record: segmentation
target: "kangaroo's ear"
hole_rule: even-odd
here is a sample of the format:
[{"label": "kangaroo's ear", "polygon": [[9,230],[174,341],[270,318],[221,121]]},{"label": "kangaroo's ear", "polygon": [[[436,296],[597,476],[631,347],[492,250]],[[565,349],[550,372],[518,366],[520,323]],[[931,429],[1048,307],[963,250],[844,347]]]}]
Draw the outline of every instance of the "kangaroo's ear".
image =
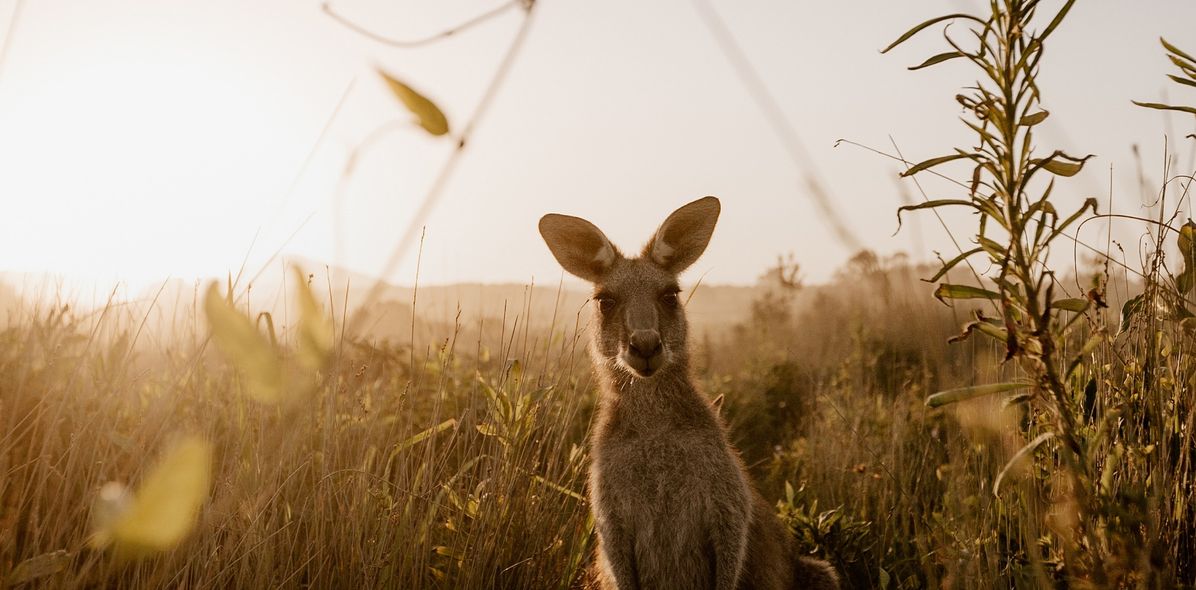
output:
[{"label": "kangaroo's ear", "polygon": [[547,214],[539,221],[539,231],[556,259],[566,271],[578,277],[594,283],[600,282],[621,255],[599,228],[588,221],[577,217],[557,214]]},{"label": "kangaroo's ear", "polygon": [[659,266],[672,273],[678,274],[694,263],[706,249],[711,237],[721,209],[719,200],[712,196],[707,196],[683,206],[672,213],[665,221],[645,247],[643,255]]}]

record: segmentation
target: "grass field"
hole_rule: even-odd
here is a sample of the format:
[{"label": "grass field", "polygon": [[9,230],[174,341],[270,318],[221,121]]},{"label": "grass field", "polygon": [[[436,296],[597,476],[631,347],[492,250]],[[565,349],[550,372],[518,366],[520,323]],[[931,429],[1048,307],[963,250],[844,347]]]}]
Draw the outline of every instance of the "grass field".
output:
[{"label": "grass field", "polygon": [[[584,491],[586,433],[595,398],[583,338],[589,310],[560,309],[555,326],[524,330],[526,301],[511,301],[509,315],[417,342],[381,343],[337,335],[325,366],[315,375],[301,370],[303,327],[278,324],[279,354],[290,376],[275,402],[255,401],[252,381],[229,364],[200,325],[177,342],[134,341],[141,318],[115,308],[88,314],[52,307],[26,312],[4,330],[0,371],[2,417],[2,566],[15,586],[23,563],[46,567],[32,582],[43,587],[126,585],[142,587],[342,587],[567,588],[576,585],[593,543]],[[1036,575],[1063,576],[1053,516],[1061,509],[1050,491],[1052,451],[1026,465],[994,496],[993,480],[1027,438],[1027,410],[999,398],[980,398],[946,409],[929,409],[923,399],[934,391],[996,380],[1003,374],[999,346],[947,343],[964,311],[948,309],[929,296],[934,287],[918,280],[933,269],[862,253],[827,286],[759,287],[739,319],[695,342],[696,371],[709,396],[724,395],[723,415],[761,487],[812,553],[834,561],[850,587],[1036,587]],[[1175,451],[1192,448],[1182,435],[1168,448],[1153,438],[1171,428],[1145,416],[1187,416],[1185,399],[1143,397],[1142,373],[1116,359],[1138,357],[1145,344],[1137,327],[1105,350],[1110,380],[1096,410],[1136,403],[1144,418],[1119,424],[1122,464],[1102,479],[1130,516],[1149,520],[1152,510],[1179,510],[1177,537],[1123,550],[1147,549],[1164,576],[1190,576],[1191,525],[1185,461]],[[138,485],[186,436],[210,445],[210,474],[193,529],[162,548],[131,538],[100,547],[93,540],[107,482]],[[1188,362],[1179,330],[1164,360]],[[1173,500],[1146,491],[1155,485],[1183,494]],[[1128,564],[1134,572],[1151,571],[1154,561]],[[166,499],[161,514],[184,510]],[[1168,474],[1156,483],[1139,470]],[[848,288],[863,296],[842,298]]]},{"label": "grass field", "polygon": [[[39,556],[50,565],[38,582],[50,586],[122,583],[151,587],[385,586],[398,587],[571,587],[589,556],[591,533],[584,496],[585,438],[594,398],[583,334],[589,310],[559,309],[558,325],[531,332],[522,302],[512,301],[507,321],[450,331],[414,346],[338,338],[318,376],[297,369],[302,328],[279,325],[280,354],[295,376],[273,404],[256,401],[253,381],[229,366],[199,325],[192,338],[161,344],[136,339],[140,318],[116,308],[83,314],[57,307],[24,312],[3,333],[3,561],[6,571]],[[861,256],[839,285],[807,289],[762,288],[740,322],[707,333],[696,345],[697,370],[710,396],[722,394],[734,437],[771,498],[785,501],[783,509],[813,551],[833,558],[865,587],[884,567],[895,580],[926,575],[916,546],[903,539],[933,524],[893,521],[888,514],[924,509],[911,499],[942,496],[948,421],[921,405],[924,392],[972,371],[942,344],[954,329],[949,312],[929,298],[914,269]],[[106,549],[91,544],[104,483],[144,481],[158,458],[187,435],[206,441],[212,454],[209,482],[195,528],[164,552],[132,542]],[[847,283],[865,282],[888,296],[837,303],[832,292]],[[918,319],[918,338],[906,338],[895,317]]]}]

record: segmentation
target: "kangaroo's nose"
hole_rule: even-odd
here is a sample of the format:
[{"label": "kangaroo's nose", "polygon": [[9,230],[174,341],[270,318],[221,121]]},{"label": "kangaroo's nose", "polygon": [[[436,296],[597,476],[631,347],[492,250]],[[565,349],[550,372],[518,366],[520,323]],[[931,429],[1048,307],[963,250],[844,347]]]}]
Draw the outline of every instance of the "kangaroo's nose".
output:
[{"label": "kangaroo's nose", "polygon": [[649,359],[661,351],[661,343],[659,335],[655,330],[636,330],[631,335],[629,341],[629,347],[631,352],[644,359]]}]

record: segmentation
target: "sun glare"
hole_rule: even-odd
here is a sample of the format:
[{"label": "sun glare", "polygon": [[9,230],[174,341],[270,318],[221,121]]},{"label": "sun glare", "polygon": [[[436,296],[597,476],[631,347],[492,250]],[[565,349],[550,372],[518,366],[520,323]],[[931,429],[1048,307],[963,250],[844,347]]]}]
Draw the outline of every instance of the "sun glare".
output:
[{"label": "sun glare", "polygon": [[311,130],[295,128],[295,120],[303,121],[304,112],[289,98],[296,90],[267,77],[273,65],[252,54],[242,56],[230,51],[200,51],[160,34],[150,47],[106,43],[79,53],[57,53],[37,61],[37,68],[12,68],[4,82],[9,86],[0,120],[0,159],[11,164],[0,177],[0,193],[5,195],[6,212],[0,224],[0,268],[11,271],[60,274],[82,282],[122,283],[132,295],[167,277],[188,278],[219,276],[238,267],[263,223],[272,217],[306,147],[294,139]]}]

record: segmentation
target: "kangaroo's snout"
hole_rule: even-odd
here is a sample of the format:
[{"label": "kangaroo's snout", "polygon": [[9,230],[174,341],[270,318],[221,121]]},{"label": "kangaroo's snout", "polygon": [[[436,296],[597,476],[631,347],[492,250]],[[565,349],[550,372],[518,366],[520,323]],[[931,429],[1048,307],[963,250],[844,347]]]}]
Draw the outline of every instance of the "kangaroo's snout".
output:
[{"label": "kangaroo's snout", "polygon": [[629,347],[632,353],[645,358],[649,358],[657,354],[661,351],[661,345],[660,336],[658,332],[654,330],[637,330],[630,335],[629,343]]},{"label": "kangaroo's snout", "polygon": [[659,333],[655,330],[636,330],[630,335],[626,352],[623,356],[624,362],[642,376],[649,376],[662,366],[664,361],[663,347]]}]

